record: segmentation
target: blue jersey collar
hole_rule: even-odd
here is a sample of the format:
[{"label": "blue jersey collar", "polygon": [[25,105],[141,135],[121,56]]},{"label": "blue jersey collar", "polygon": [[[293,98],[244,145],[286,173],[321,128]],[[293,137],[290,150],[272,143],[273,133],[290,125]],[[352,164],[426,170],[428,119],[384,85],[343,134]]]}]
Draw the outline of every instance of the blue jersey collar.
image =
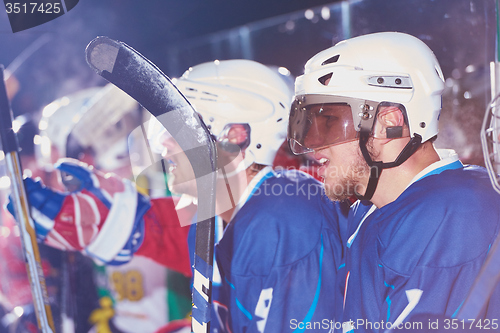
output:
[{"label": "blue jersey collar", "polygon": [[233,213],[230,220],[232,220],[242,207],[262,184],[267,179],[275,176],[275,172],[273,170],[271,166],[267,166],[257,173],[250,182],[244,191],[238,203],[235,208]]},{"label": "blue jersey collar", "polygon": [[458,169],[463,168],[463,165],[458,158],[458,156],[454,150],[448,149],[438,149],[437,152],[439,154],[440,160],[428,166],[416,175],[408,185],[406,189],[414,183],[422,179],[431,175],[441,174],[440,173],[446,170]]}]

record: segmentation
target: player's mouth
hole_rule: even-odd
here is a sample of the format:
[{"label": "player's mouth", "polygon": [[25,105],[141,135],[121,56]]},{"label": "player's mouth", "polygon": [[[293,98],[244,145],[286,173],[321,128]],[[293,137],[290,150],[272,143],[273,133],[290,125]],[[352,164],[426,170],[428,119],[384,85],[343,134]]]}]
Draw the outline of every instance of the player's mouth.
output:
[{"label": "player's mouth", "polygon": [[169,159],[167,160],[168,166],[168,172],[172,174],[176,169],[177,168],[177,164],[171,159]]},{"label": "player's mouth", "polygon": [[325,178],[327,166],[329,165],[330,161],[330,160],[324,157],[320,157],[317,161],[320,166],[317,172],[318,176]]}]

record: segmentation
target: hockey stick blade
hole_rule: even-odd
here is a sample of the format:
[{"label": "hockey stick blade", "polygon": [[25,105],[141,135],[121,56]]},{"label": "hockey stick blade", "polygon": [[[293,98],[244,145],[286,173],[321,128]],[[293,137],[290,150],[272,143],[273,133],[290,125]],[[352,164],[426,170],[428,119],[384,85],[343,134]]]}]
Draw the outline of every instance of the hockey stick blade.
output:
[{"label": "hockey stick blade", "polygon": [[4,67],[0,64],[0,136],[8,173],[11,183],[12,192],[11,195],[17,222],[19,228],[22,248],[33,298],[35,311],[39,328],[44,333],[55,332],[51,309],[49,303],[37,240],[33,221],[30,215],[30,208],[22,176],[22,169],[18,153],[19,149],[17,139],[12,127],[12,114],[9,101],[7,96],[4,78]]},{"label": "hockey stick blade", "polygon": [[210,327],[211,283],[212,279],[215,213],[216,150],[215,144],[208,130],[186,98],[159,68],[139,53],[124,43],[105,37],[97,37],[86,47],[86,58],[89,65],[101,76],[121,89],[137,101],[159,120],[181,147],[189,160],[196,178],[198,197],[198,222],[197,226],[194,264],[193,313],[193,332],[209,332]]},{"label": "hockey stick blade", "polygon": [[[199,194],[212,193],[212,177],[205,177],[212,174],[216,169],[216,158],[215,145],[205,126],[201,121],[191,105],[184,96],[170,80],[159,68],[135,50],[124,43],[104,37],[98,37],[89,43],[86,50],[87,62],[98,74],[121,89],[133,98],[155,116],[176,140],[186,154],[193,168],[197,183]],[[198,220],[201,221],[213,216],[215,211],[212,205],[207,205],[214,201],[204,199],[202,203],[201,197],[198,209]]]}]

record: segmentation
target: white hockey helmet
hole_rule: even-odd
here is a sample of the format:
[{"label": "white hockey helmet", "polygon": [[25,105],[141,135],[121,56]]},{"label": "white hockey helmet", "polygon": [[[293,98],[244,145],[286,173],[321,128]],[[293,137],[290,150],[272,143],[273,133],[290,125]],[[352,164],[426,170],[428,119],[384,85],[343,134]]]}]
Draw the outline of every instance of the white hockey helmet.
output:
[{"label": "white hockey helmet", "polygon": [[[403,109],[410,132],[410,137],[420,136],[423,143],[438,134],[438,120],[442,104],[441,94],[444,87],[444,78],[437,59],[427,45],[417,38],[407,34],[394,32],[382,32],[357,37],[339,42],[334,46],[315,55],[305,64],[305,73],[296,79],[295,90],[295,97],[290,116],[289,141],[292,151],[297,154],[310,152],[316,149],[357,139],[361,130],[371,131],[378,108],[383,105],[396,104]],[[327,135],[326,131],[332,131],[331,127],[317,119],[319,114],[329,106],[344,105],[343,110],[333,109],[329,111],[338,114],[342,112],[341,121],[332,128],[338,128],[336,135]],[[308,140],[312,135],[319,137],[314,140]],[[391,135],[397,138],[397,131]]]},{"label": "white hockey helmet", "polygon": [[51,103],[45,107],[39,125],[41,139],[37,151],[44,168],[49,169],[60,157],[76,157],[72,151],[76,151],[91,148],[93,152],[96,166],[104,170],[110,171],[130,163],[129,159],[127,138],[131,131],[142,123],[141,115],[138,111],[140,105],[133,99],[114,85],[110,84],[103,87],[92,87],[59,99]]},{"label": "white hockey helmet", "polygon": [[75,121],[81,117],[80,113],[84,110],[89,101],[102,87],[92,87],[58,99],[45,106],[42,112],[42,116],[38,124],[40,139],[36,142],[35,153],[41,167],[48,170],[52,170],[54,164],[59,158],[67,156],[66,152],[67,140],[70,133],[75,125]]},{"label": "white hockey helmet", "polygon": [[265,165],[271,165],[279,148],[286,138],[290,106],[293,93],[281,73],[255,61],[238,59],[236,60],[225,60],[203,63],[188,69],[175,83],[179,90],[183,93],[203,119],[217,140],[223,137],[230,126],[234,124],[243,124],[250,130],[250,140],[241,148],[246,148],[244,162],[246,168],[253,163]]}]

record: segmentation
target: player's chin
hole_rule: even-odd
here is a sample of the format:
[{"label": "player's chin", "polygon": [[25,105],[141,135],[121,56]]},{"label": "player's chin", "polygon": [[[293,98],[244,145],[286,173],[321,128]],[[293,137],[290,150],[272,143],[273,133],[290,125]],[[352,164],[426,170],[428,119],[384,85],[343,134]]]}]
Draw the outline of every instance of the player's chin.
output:
[{"label": "player's chin", "polygon": [[182,191],[182,186],[176,181],[176,177],[172,174],[171,173],[169,174],[168,187],[170,191],[171,192],[177,194],[182,194],[181,189]]},{"label": "player's chin", "polygon": [[[325,194],[333,201],[342,201],[350,198],[356,195],[354,189],[358,189],[360,187],[351,180],[342,179],[335,182],[330,181],[329,182],[327,178],[324,182]],[[364,188],[363,191],[364,193]]]},{"label": "player's chin", "polygon": [[169,188],[172,193],[179,194],[187,194],[196,197],[197,193],[196,180],[193,180],[183,181],[179,178],[173,177],[169,180]]},{"label": "player's chin", "polygon": [[327,190],[326,194],[327,196],[330,200],[339,202],[347,199],[351,197],[345,194],[340,194],[329,192]]}]

